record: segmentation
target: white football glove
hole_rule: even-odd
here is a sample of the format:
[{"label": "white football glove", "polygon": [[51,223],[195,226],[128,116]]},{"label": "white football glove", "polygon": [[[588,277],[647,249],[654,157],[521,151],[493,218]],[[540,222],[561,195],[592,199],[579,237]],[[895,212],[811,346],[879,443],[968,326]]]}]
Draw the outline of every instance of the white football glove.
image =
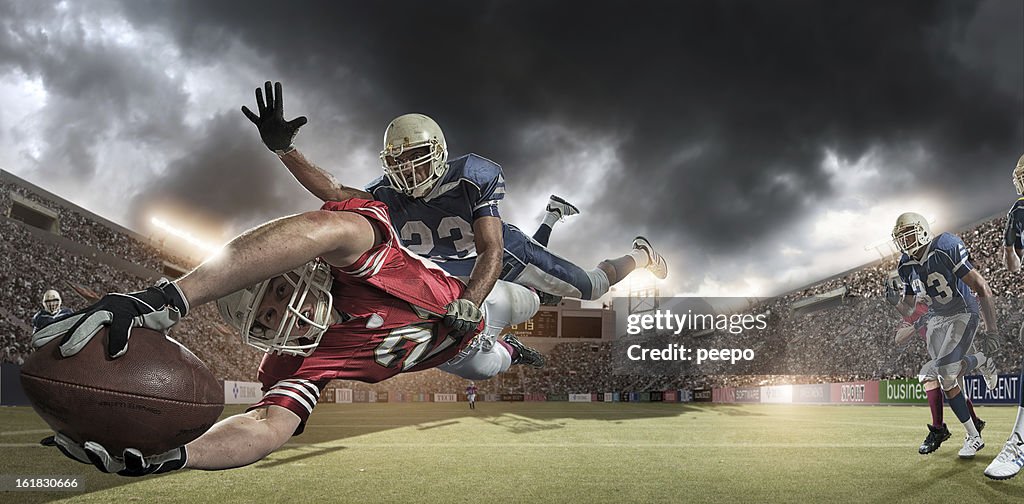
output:
[{"label": "white football glove", "polygon": [[60,433],[55,434],[40,441],[43,446],[55,446],[67,457],[82,463],[91,464],[101,471],[107,473],[114,473],[124,476],[134,477],[152,474],[159,474],[183,468],[187,461],[187,452],[184,446],[173,449],[159,455],[144,457],[137,449],[129,448],[124,450],[121,457],[114,457],[101,445],[91,441],[80,445],[69,438]]}]

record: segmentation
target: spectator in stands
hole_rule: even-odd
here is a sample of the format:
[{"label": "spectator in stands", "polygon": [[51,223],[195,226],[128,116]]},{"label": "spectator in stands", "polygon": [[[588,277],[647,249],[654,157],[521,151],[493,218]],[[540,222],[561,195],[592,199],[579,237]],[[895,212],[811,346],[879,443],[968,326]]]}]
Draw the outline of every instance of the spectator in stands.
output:
[{"label": "spectator in stands", "polygon": [[59,293],[55,290],[51,289],[44,292],[42,299],[43,309],[36,312],[32,318],[32,328],[34,332],[48,325],[58,319],[71,314],[72,310],[62,306],[62,300]]}]

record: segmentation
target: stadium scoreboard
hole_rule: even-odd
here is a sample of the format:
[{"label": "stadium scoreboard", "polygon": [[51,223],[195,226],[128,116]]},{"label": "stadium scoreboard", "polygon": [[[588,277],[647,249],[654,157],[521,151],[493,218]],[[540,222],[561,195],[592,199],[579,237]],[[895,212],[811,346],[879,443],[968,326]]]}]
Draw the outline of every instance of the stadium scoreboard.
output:
[{"label": "stadium scoreboard", "polygon": [[554,338],[558,337],[558,321],[559,315],[558,311],[541,310],[536,313],[534,317],[523,323],[510,326],[505,332],[514,334],[518,337],[531,337]]},{"label": "stadium scoreboard", "polygon": [[602,315],[580,314],[577,309],[568,314],[558,310],[546,310],[542,309],[531,319],[523,323],[508,327],[503,333],[511,333],[518,337],[537,338],[588,339],[601,339],[604,322]]}]

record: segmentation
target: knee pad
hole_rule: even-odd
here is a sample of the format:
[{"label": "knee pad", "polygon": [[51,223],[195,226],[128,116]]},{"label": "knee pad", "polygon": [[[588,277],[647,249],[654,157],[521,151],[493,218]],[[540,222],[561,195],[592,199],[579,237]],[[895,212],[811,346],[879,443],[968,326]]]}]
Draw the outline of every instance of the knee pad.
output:
[{"label": "knee pad", "polygon": [[960,362],[956,362],[954,363],[938,366],[937,370],[938,380],[941,387],[944,391],[948,391],[958,386],[958,382],[960,367]]},{"label": "knee pad", "polygon": [[934,361],[930,361],[921,368],[918,374],[918,378],[921,383],[924,383],[930,381],[938,381],[938,373]]}]

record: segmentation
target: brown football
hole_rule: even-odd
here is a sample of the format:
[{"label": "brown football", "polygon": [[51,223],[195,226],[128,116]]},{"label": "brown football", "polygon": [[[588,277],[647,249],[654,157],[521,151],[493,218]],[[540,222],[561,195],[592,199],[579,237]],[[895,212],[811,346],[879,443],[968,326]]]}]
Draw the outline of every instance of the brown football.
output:
[{"label": "brown football", "polygon": [[55,430],[80,443],[92,441],[102,444],[112,455],[120,456],[124,448],[136,448],[146,455],[156,455],[185,444],[201,435],[216,422],[224,407],[223,387],[203,362],[184,346],[156,331],[140,328],[133,328],[128,351],[119,358],[111,359],[106,356],[105,343],[107,332],[105,327],[76,355],[63,359],[59,351],[60,337],[30,355],[21,369],[22,385],[36,412]]}]

